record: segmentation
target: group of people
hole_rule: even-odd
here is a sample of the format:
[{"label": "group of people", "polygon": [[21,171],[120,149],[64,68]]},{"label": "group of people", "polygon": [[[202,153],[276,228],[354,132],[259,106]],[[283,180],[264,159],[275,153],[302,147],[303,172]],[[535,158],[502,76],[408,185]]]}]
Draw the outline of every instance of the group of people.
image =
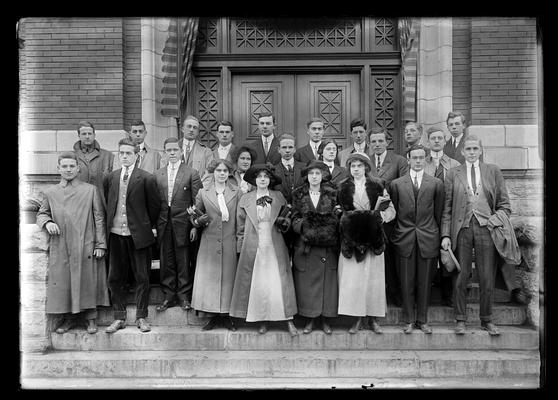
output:
[{"label": "group of people", "polygon": [[[297,314],[305,319],[303,333],[310,333],[317,324],[327,334],[332,334],[331,319],[341,315],[353,316],[349,333],[365,328],[382,334],[379,318],[386,317],[388,299],[402,305],[405,334],[417,328],[428,334],[433,333],[427,319],[432,282],[437,274],[445,304],[455,307],[456,335],[465,333],[467,281],[471,272],[473,249],[479,277],[481,326],[493,336],[500,333],[492,321],[493,292],[500,248],[491,235],[497,219],[506,219],[511,212],[507,191],[499,167],[481,162],[482,144],[478,137],[465,134],[465,115],[451,112],[446,121],[452,139],[448,142],[440,127],[430,127],[425,138],[420,123],[407,122],[404,136],[408,145],[404,157],[388,149],[388,136],[385,128],[368,129],[363,119],[354,119],[350,125],[352,144],[342,151],[334,139],[324,138],[325,122],[315,117],[307,123],[308,144],[297,149],[293,134],[275,135],[276,124],[273,114],[261,114],[258,119],[259,140],[233,145],[234,131],[231,122],[220,121],[217,131],[218,144],[213,151],[199,142],[199,119],[187,116],[181,125],[182,139],[171,137],[164,141],[163,155],[145,145],[146,129],[143,121],[134,121],[126,138],[119,141],[117,158],[99,146],[92,123],[80,121],[74,151],[60,154],[57,161],[62,182],[46,190],[36,223],[51,235],[46,313],[65,315],[56,332],[65,333],[84,317],[88,333],[96,333],[96,307],[112,305],[115,319],[105,331],[111,334],[126,326],[126,302],[130,270],[135,280],[136,323],[141,332],[148,332],[149,275],[154,248],[159,251],[161,288],[165,297],[157,312],[176,306],[211,317],[202,329],[209,330],[220,324],[236,331],[235,317],[257,323],[262,334],[268,330],[268,321],[284,321],[291,336],[299,334],[292,318]],[[454,251],[462,270],[449,272],[439,267],[440,248]]]}]

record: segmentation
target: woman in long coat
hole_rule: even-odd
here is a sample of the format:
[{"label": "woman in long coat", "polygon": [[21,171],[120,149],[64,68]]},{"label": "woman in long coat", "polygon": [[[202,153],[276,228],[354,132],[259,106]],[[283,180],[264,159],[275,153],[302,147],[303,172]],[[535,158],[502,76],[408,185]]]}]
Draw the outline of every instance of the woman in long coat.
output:
[{"label": "woman in long coat", "polygon": [[321,161],[313,160],[302,170],[301,176],[305,183],[293,191],[293,204],[292,227],[296,235],[294,244],[293,265],[293,276],[297,298],[298,314],[308,318],[307,324],[302,332],[306,334],[312,331],[315,317],[322,316],[322,329],[327,334],[333,333],[326,318],[337,316],[338,298],[338,280],[337,273],[339,249],[338,230],[339,221],[336,212],[341,209],[337,204],[337,189],[329,182],[331,178],[328,166]]},{"label": "woman in long coat", "polygon": [[259,331],[263,335],[267,330],[266,321],[286,321],[289,332],[293,336],[298,334],[292,318],[297,312],[295,293],[288,251],[281,233],[275,225],[281,222],[279,215],[286,202],[281,192],[268,189],[281,182],[270,164],[256,164],[246,171],[243,179],[255,186],[256,190],[244,194],[239,201],[237,209],[237,249],[240,253],[231,302],[230,316],[244,318],[249,322],[262,321]]},{"label": "woman in long coat", "polygon": [[[371,316],[371,329],[376,333],[382,333],[377,317],[385,317],[387,307],[385,289],[385,268],[383,251],[385,247],[385,242],[382,223],[391,221],[395,216],[395,210],[382,180],[368,176],[372,166],[369,158],[366,154],[357,152],[349,155],[346,163],[350,176],[340,184],[338,194],[339,203],[344,211],[340,220],[341,252],[339,259],[338,273],[339,283],[339,302],[338,313],[357,317],[348,333],[356,333],[361,327],[363,317]],[[378,198],[387,200],[384,204],[387,208],[383,211],[375,211]]]},{"label": "woman in long coat", "polygon": [[236,245],[236,213],[238,200],[242,194],[238,188],[228,182],[229,175],[233,168],[230,162],[226,160],[220,159],[212,161],[207,170],[213,175],[213,183],[207,187],[200,189],[196,196],[195,208],[204,215],[191,218],[193,224],[197,229],[202,231],[199,250],[197,256],[196,267],[193,286],[192,306],[195,309],[212,317],[202,329],[209,330],[222,321],[231,330],[237,330],[231,318],[223,318],[230,312],[230,305],[237,264]]}]

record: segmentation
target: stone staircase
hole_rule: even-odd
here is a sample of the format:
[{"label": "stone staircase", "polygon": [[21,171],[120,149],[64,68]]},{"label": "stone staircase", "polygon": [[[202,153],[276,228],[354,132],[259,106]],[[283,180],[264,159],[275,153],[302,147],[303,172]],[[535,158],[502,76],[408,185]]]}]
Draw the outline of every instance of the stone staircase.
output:
[{"label": "stone staircase", "polygon": [[[155,305],[162,301],[162,293],[156,285],[151,289],[148,321],[152,324],[152,332],[142,334],[134,324],[135,305],[128,305],[128,327],[112,335],[105,334],[104,327],[112,321],[111,309],[101,309],[98,321],[101,330],[95,335],[88,335],[83,328],[73,329],[62,335],[52,333],[52,349],[47,352],[22,354],[22,387],[27,388],[336,388],[512,388],[539,388],[539,331],[524,325],[525,308],[505,302],[507,293],[497,293],[494,311],[494,322],[500,326],[500,337],[491,337],[481,329],[478,317],[478,290],[473,286],[470,291],[468,331],[463,337],[453,334],[453,309],[433,304],[428,312],[434,333],[427,336],[419,330],[404,335],[401,328],[401,308],[390,306],[383,322],[384,333],[379,335],[365,329],[352,336],[346,331],[352,320],[341,316],[332,324],[333,335],[325,335],[321,330],[291,338],[283,323],[272,323],[266,335],[259,335],[255,324],[241,323],[235,333],[219,327],[207,332],[200,330],[206,320],[176,307],[161,313],[155,312]],[[295,317],[295,324],[301,328],[305,323]]]}]

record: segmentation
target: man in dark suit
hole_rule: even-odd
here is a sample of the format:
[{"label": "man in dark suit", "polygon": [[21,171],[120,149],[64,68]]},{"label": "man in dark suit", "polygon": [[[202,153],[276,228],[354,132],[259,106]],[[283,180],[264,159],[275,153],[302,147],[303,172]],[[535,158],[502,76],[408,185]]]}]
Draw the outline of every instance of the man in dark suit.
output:
[{"label": "man in dark suit", "polygon": [[288,203],[291,204],[293,190],[302,183],[301,176],[301,171],[307,165],[296,160],[294,156],[297,151],[295,148],[295,139],[293,135],[288,134],[284,134],[279,137],[279,144],[278,151],[281,157],[281,161],[274,165],[276,175],[281,177],[281,184],[275,185],[274,190],[280,190]]},{"label": "man in dark suit", "polygon": [[349,155],[355,152],[361,152],[370,155],[370,149],[367,143],[367,126],[365,122],[362,118],[358,118],[351,121],[350,126],[350,133],[352,141],[352,145],[340,151],[339,154],[340,165],[345,168],[346,162]]},{"label": "man in dark suit", "polygon": [[455,160],[462,164],[466,161],[462,151],[464,142],[466,124],[466,120],[464,114],[460,112],[449,112],[446,121],[448,129],[452,137],[446,144],[444,148],[444,153],[449,157]]},{"label": "man in dark suit", "polygon": [[498,254],[487,225],[488,219],[495,213],[504,213],[509,216],[511,212],[510,202],[502,173],[498,166],[481,162],[479,159],[482,153],[482,144],[479,138],[469,134],[464,140],[462,154],[465,159],[465,163],[456,168],[450,169],[445,180],[445,202],[442,220],[442,248],[446,249],[451,248],[456,254],[457,259],[461,266],[461,271],[456,275],[454,283],[454,307],[457,323],[455,333],[461,335],[465,333],[465,323],[467,318],[466,301],[466,284],[471,270],[473,247],[475,255],[475,266],[479,275],[480,297],[480,313],[481,327],[493,336],[499,335],[498,329],[492,322],[492,303]]},{"label": "man in dark suit", "polygon": [[[369,135],[370,157],[373,167],[371,171],[371,175],[383,179],[387,189],[391,181],[407,174],[409,167],[406,158],[387,149],[387,134],[384,128],[372,128]],[[395,264],[395,255],[392,243],[388,240],[384,253],[385,263],[386,287],[386,294],[389,302],[398,306],[401,305],[400,283],[397,268]],[[384,231],[389,239],[394,225],[394,221],[384,224]]]},{"label": "man in dark suit", "polygon": [[160,251],[160,283],[165,299],[161,305],[157,306],[156,311],[163,311],[178,304],[185,310],[190,310],[193,284],[193,275],[189,265],[189,243],[192,229],[186,209],[194,204],[195,198],[202,185],[198,172],[181,161],[182,152],[178,138],[171,137],[164,140],[164,151],[168,159],[168,165],[155,172],[161,203],[161,207],[157,223],[157,235]]},{"label": "man in dark suit", "polygon": [[258,163],[270,163],[274,165],[280,161],[281,157],[277,150],[279,143],[278,139],[273,135],[276,128],[275,117],[270,113],[261,113],[258,118],[258,131],[261,136],[260,139],[248,142],[246,143],[256,151]]},{"label": "man in dark suit", "polygon": [[160,203],[155,176],[137,167],[136,162],[140,148],[131,139],[126,138],[119,141],[118,147],[120,160],[122,168],[110,173],[104,181],[104,189],[107,200],[107,229],[109,233],[109,272],[108,281],[114,313],[114,322],[106,329],[106,333],[113,333],[125,327],[126,313],[126,283],[128,270],[131,269],[136,281],[135,297],[136,301],[136,324],[143,333],[151,330],[145,319],[148,313],[149,291],[149,272],[151,265],[151,247],[155,242],[154,232],[160,208]]},{"label": "man in dark suit", "polygon": [[312,160],[318,160],[318,150],[323,138],[324,134],[324,121],[320,118],[312,118],[307,124],[307,133],[310,139],[308,144],[296,150],[294,157],[295,160],[302,163],[306,165]]},{"label": "man in dark suit", "polygon": [[[433,333],[427,322],[427,317],[432,279],[436,270],[437,261],[439,254],[440,232],[440,224],[444,202],[444,189],[442,181],[425,173],[424,169],[429,149],[416,143],[408,151],[408,160],[411,168],[408,174],[392,181],[390,185],[390,196],[396,212],[396,220],[391,239],[397,255],[396,261],[401,281],[401,291],[403,302],[403,318],[406,324],[404,328],[404,333],[411,333],[415,325],[426,334]],[[417,307],[416,320],[414,316],[414,310],[415,302]],[[417,289],[415,294],[415,285]]]}]

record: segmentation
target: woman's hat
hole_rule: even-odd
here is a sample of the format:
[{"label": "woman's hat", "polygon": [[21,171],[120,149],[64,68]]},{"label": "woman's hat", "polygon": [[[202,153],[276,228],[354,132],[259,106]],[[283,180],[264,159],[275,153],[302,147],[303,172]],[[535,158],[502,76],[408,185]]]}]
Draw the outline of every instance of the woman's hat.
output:
[{"label": "woman's hat", "polygon": [[368,155],[362,152],[353,152],[355,153],[350,153],[346,161],[346,168],[349,169],[350,167],[350,163],[353,161],[358,160],[366,164],[371,168],[373,167],[370,159]]},{"label": "woman's hat", "polygon": [[269,187],[272,188],[276,185],[282,182],[281,178],[275,174],[274,166],[268,163],[266,164],[254,164],[246,171],[244,175],[243,180],[249,183],[254,186],[256,186],[256,178],[261,171],[265,171],[270,178],[270,182]]},{"label": "woman's hat", "polygon": [[326,182],[330,180],[331,180],[331,174],[329,168],[324,162],[316,160],[311,160],[301,171],[301,178],[306,181],[306,177],[307,177],[309,171],[313,169],[320,169],[322,172],[322,182]]}]

